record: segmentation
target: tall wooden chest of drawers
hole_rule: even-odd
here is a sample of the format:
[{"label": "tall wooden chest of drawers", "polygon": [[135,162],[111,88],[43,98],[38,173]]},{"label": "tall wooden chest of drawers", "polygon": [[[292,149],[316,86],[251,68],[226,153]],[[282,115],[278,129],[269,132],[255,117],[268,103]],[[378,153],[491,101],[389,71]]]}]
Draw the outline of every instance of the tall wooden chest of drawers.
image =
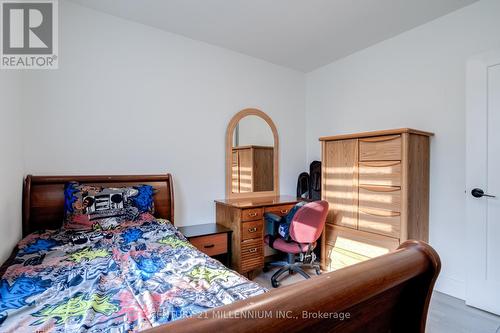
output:
[{"label": "tall wooden chest of drawers", "polygon": [[231,268],[241,273],[247,273],[264,267],[264,241],[265,229],[264,214],[268,212],[280,215],[286,215],[294,205],[298,202],[295,197],[287,196],[277,196],[275,197],[262,197],[239,199],[234,199],[216,200],[216,223],[232,229],[232,259]]},{"label": "tall wooden chest of drawers", "polygon": [[322,240],[322,267],[326,270],[334,270],[377,256],[384,254],[397,248],[400,243],[408,239],[428,240],[429,192],[429,170],[430,150],[429,141],[432,133],[407,128],[319,138],[322,144],[322,198],[330,203],[330,209]]}]

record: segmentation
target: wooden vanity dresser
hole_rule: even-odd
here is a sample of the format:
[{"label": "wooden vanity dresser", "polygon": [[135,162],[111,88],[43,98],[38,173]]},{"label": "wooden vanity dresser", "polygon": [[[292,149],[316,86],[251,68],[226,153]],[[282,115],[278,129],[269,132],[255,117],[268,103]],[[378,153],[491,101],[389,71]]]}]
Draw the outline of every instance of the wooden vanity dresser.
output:
[{"label": "wooden vanity dresser", "polygon": [[250,272],[264,267],[264,236],[265,230],[264,213],[270,212],[281,216],[287,214],[294,205],[298,202],[296,198],[292,196],[274,196],[271,197],[243,198],[216,200],[216,223],[232,229],[232,268],[242,274]]}]

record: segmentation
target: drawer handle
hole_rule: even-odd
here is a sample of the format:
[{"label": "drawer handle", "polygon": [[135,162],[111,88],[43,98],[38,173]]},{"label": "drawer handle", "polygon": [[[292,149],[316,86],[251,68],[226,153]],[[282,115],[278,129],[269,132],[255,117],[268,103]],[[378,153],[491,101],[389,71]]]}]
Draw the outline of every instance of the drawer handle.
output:
[{"label": "drawer handle", "polygon": [[394,140],[400,138],[400,136],[398,135],[394,135],[390,136],[374,137],[361,138],[359,141],[364,142],[382,142]]},{"label": "drawer handle", "polygon": [[252,248],[247,251],[250,253],[256,253],[257,252],[257,248]]},{"label": "drawer handle", "polygon": [[399,161],[377,162],[379,161],[375,162],[365,161],[364,162],[360,161],[361,162],[358,162],[360,166],[364,166],[368,167],[379,168],[394,166],[401,164],[401,162]]},{"label": "drawer handle", "polygon": [[254,212],[250,212],[248,215],[251,217],[256,217],[258,214]]},{"label": "drawer handle", "polygon": [[287,214],[288,213],[288,209],[282,209],[280,212],[283,214]]},{"label": "drawer handle", "polygon": [[360,211],[361,212],[368,215],[379,217],[396,217],[401,215],[401,213],[399,212],[390,211],[384,212],[387,214],[378,214],[372,211],[365,210],[363,209],[359,209]]},{"label": "drawer handle", "polygon": [[381,192],[379,193],[388,192],[394,192],[399,191],[402,189],[398,186],[383,186],[363,185],[359,185],[359,188],[363,189],[367,191],[374,192]]},{"label": "drawer handle", "polygon": [[257,227],[252,227],[254,228],[250,228],[249,227],[248,232],[253,233],[257,231]]},{"label": "drawer handle", "polygon": [[209,245],[204,245],[204,248],[209,249],[207,248],[212,248],[216,245],[212,244],[207,244]]}]

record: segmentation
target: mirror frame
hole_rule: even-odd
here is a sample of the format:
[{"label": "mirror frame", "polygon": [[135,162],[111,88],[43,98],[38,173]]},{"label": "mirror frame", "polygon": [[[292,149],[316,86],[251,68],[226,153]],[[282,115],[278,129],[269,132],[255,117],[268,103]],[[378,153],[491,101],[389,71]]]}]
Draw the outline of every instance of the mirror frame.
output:
[{"label": "mirror frame", "polygon": [[[280,192],[279,191],[279,141],[277,129],[273,121],[267,114],[260,110],[253,108],[248,108],[240,111],[232,117],[227,127],[226,134],[226,198],[230,199],[245,198],[265,197],[278,196]],[[260,117],[269,125],[272,131],[274,139],[273,160],[273,191],[250,192],[244,193],[233,193],[231,184],[232,180],[232,149],[234,129],[242,118],[253,115]]]}]

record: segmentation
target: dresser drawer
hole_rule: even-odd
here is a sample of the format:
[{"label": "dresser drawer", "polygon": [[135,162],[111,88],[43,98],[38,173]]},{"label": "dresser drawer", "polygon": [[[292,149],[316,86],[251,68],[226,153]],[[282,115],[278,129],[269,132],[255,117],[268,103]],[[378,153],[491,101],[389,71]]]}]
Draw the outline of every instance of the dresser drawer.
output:
[{"label": "dresser drawer", "polygon": [[283,216],[289,213],[290,211],[294,206],[294,204],[288,204],[290,205],[285,205],[266,207],[264,208],[264,212],[266,213],[270,213],[275,214],[279,216]]},{"label": "dresser drawer", "polygon": [[241,220],[244,221],[252,221],[262,219],[263,215],[263,211],[262,208],[257,208],[253,209],[245,209],[241,210]]},{"label": "dresser drawer", "polygon": [[262,256],[263,257],[259,257],[247,259],[242,260],[241,264],[240,273],[243,273],[248,272],[252,270],[259,269],[264,267],[264,257]]},{"label": "dresser drawer", "polygon": [[401,212],[401,189],[398,187],[381,186],[377,186],[359,185],[359,210],[372,209],[377,209],[386,210],[394,212]]},{"label": "dresser drawer", "polygon": [[247,272],[256,269],[264,267],[264,262],[263,239],[258,239],[256,240],[247,240],[241,242],[241,255],[240,272]]},{"label": "dresser drawer", "polygon": [[228,249],[227,248],[227,237],[228,237],[226,233],[220,233],[222,234],[217,234],[195,237],[189,239],[190,243],[201,251],[210,256],[227,253]]},{"label": "dresser drawer", "polygon": [[257,239],[253,240],[249,240],[243,241],[241,243],[241,255],[242,261],[246,260],[247,259],[253,259],[258,257],[262,257],[263,259],[263,240],[261,239]]},{"label": "dresser drawer", "polygon": [[401,186],[401,161],[370,161],[368,162],[359,162],[358,173],[359,171],[359,184],[364,185],[394,186]]},{"label": "dresser drawer", "polygon": [[245,240],[258,238],[262,240],[263,234],[263,223],[262,218],[261,220],[255,221],[244,222],[241,224],[242,228],[241,233],[242,240]]},{"label": "dresser drawer", "polygon": [[374,161],[401,160],[401,135],[389,135],[391,136],[372,137],[359,139],[359,161]]},{"label": "dresser drawer", "polygon": [[343,254],[347,253],[346,251],[356,254],[363,257],[372,258],[385,254],[396,249],[399,245],[399,240],[394,238],[384,236],[358,230],[342,227],[334,226],[327,224],[325,227],[325,235],[326,247],[330,246],[334,248],[343,250]]},{"label": "dresser drawer", "polygon": [[397,212],[373,209],[360,209],[359,211],[358,226],[359,230],[371,232],[396,238],[400,238],[401,224],[401,214]]}]

